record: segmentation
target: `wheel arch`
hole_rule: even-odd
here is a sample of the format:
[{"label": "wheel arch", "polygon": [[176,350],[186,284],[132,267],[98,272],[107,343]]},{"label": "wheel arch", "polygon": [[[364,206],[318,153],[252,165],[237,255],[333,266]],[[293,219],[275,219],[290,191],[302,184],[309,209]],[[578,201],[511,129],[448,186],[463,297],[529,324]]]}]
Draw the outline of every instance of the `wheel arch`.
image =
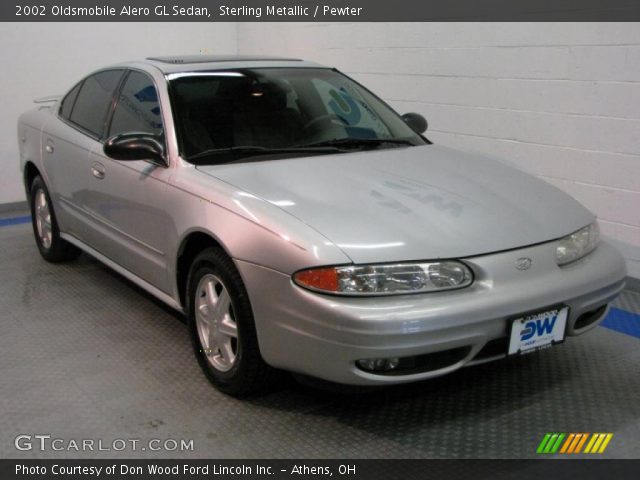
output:
[{"label": "wheel arch", "polygon": [[224,245],[217,237],[210,232],[202,230],[194,230],[187,233],[181,241],[176,255],[175,268],[175,278],[178,297],[180,304],[183,308],[186,306],[186,285],[190,267],[197,255],[205,249],[213,247],[223,251],[229,258],[234,260]]},{"label": "wheel arch", "polygon": [[28,195],[32,184],[34,179],[38,176],[42,176],[37,166],[33,162],[29,160],[25,164],[23,172],[24,177],[23,177],[25,189]]}]

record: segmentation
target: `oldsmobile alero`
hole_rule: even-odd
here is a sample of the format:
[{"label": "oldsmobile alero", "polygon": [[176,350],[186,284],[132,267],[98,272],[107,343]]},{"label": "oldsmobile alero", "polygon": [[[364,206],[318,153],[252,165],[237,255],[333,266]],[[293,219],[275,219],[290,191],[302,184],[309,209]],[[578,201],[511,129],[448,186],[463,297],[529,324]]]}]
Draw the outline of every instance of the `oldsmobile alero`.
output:
[{"label": "oldsmobile alero", "polygon": [[400,115],[363,86],[337,70],[295,59],[199,56],[154,58],[104,68],[88,75],[61,97],[46,99],[19,119],[20,162],[33,219],[33,229],[40,254],[50,263],[74,259],[83,250],[187,316],[195,354],[205,374],[220,390],[237,395],[262,389],[279,369],[344,384],[383,385],[421,380],[454,371],[463,366],[535,351],[588,331],[602,320],[610,303],[624,286],[625,264],[620,254],[600,237],[595,216],[562,191],[501,161],[432,144],[424,135],[427,121],[418,113]]}]

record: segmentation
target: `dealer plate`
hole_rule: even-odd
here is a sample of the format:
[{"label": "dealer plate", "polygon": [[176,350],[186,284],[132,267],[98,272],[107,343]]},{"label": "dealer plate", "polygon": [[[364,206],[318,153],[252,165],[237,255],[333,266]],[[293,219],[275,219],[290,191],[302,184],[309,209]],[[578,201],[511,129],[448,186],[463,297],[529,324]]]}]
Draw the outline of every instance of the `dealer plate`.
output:
[{"label": "dealer plate", "polygon": [[566,325],[569,311],[569,307],[564,306],[556,308],[518,318],[512,322],[508,354],[513,355],[532,352],[552,345],[564,341]]}]

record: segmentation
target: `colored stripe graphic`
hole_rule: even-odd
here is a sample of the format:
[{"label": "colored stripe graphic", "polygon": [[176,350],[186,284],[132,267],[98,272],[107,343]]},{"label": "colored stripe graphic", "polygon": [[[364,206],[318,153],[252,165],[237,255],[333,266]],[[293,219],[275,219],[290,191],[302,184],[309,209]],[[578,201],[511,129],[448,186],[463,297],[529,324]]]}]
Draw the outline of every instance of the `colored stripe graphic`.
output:
[{"label": "colored stripe graphic", "polygon": [[585,453],[591,453],[591,450],[598,436],[597,434],[594,434],[591,438],[585,450]]},{"label": "colored stripe graphic", "polygon": [[575,437],[576,434],[574,433],[570,433],[561,449],[559,453],[566,453],[569,447],[573,441]]},{"label": "colored stripe graphic", "polygon": [[539,453],[539,454],[544,452],[544,448],[546,445],[546,444],[551,436],[551,434],[547,433],[539,445],[536,452]]},{"label": "colored stripe graphic", "polygon": [[560,446],[562,441],[565,437],[565,435],[564,433],[560,433],[558,436],[556,441],[552,448],[551,448],[549,453],[556,453]]},{"label": "colored stripe graphic", "polygon": [[575,454],[580,453],[583,447],[583,446],[587,439],[589,435],[588,433],[582,433],[581,436],[582,436],[574,452]]},{"label": "colored stripe graphic", "polygon": [[586,448],[584,453],[603,453],[608,445],[613,435],[612,433],[594,433],[592,438]]},{"label": "colored stripe graphic", "polygon": [[613,436],[613,433],[574,433],[549,433],[545,434],[536,451],[539,454],[553,454],[558,453],[563,454],[596,453],[600,454],[605,451]]},{"label": "colored stripe graphic", "polygon": [[559,434],[555,433],[553,434],[552,434],[544,449],[543,453],[547,454],[548,453],[552,453],[551,450]]},{"label": "colored stripe graphic", "polygon": [[592,451],[587,453],[595,453],[599,450],[600,446],[606,435],[604,434],[595,434],[593,435],[597,435],[597,439],[591,450]]},{"label": "colored stripe graphic", "polygon": [[547,433],[539,445],[537,449],[537,453],[550,454],[556,453],[561,446],[562,442],[566,435],[565,433]]},{"label": "colored stripe graphic", "polygon": [[579,443],[583,440],[584,434],[580,433],[576,433],[573,441],[569,448],[567,453],[571,454],[574,453],[578,453],[578,447]]},{"label": "colored stripe graphic", "polygon": [[603,453],[608,445],[613,436],[613,434],[611,433],[607,433],[605,438],[602,444],[598,453]]}]

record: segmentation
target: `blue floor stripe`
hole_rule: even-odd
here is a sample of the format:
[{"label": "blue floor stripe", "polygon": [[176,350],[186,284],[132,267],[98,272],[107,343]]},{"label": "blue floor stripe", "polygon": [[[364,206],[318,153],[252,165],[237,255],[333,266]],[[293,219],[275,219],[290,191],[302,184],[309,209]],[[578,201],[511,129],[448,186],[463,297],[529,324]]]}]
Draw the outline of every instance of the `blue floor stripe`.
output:
[{"label": "blue floor stripe", "polygon": [[640,338],[640,315],[635,313],[630,312],[612,307],[608,315],[601,324],[601,326],[638,338]]},{"label": "blue floor stripe", "polygon": [[30,223],[31,221],[31,217],[29,216],[20,216],[22,217],[17,217],[2,219],[0,219],[0,227]]}]

